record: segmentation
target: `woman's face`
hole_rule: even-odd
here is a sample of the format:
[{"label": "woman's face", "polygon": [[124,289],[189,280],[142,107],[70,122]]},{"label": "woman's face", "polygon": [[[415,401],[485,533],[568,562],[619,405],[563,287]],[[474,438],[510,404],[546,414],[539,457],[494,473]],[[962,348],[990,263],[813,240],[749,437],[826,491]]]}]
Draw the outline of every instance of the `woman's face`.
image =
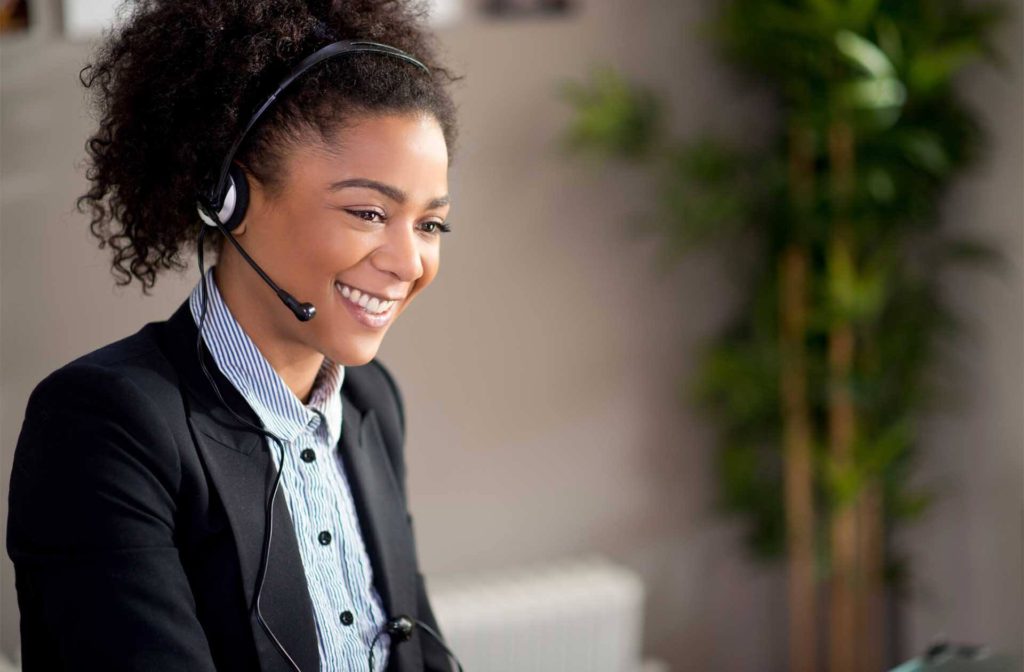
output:
[{"label": "woman's face", "polygon": [[309,142],[288,153],[282,188],[271,198],[250,175],[251,202],[236,238],[270,277],[299,301],[314,304],[317,314],[308,322],[300,322],[227,242],[221,249],[233,256],[230,266],[245,276],[248,287],[258,298],[261,326],[292,355],[297,345],[314,350],[345,366],[363,365],[375,356],[385,333],[414,298],[427,287],[438,273],[442,231],[448,211],[448,153],[441,127],[431,115],[392,115],[358,118],[328,144]]}]

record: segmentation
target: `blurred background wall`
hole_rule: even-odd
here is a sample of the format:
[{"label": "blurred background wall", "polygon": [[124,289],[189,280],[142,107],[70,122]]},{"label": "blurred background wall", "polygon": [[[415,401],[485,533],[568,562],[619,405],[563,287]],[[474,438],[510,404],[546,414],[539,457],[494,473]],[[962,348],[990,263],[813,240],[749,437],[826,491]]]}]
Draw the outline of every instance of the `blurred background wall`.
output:
[{"label": "blurred background wall", "polygon": [[[648,593],[643,650],[680,670],[779,670],[785,653],[782,572],[745,559],[737,524],[714,514],[711,426],[679,401],[680,384],[692,371],[691,348],[716,330],[734,306],[724,260],[700,253],[661,278],[652,267],[656,241],[630,237],[639,215],[652,209],[653,187],[639,174],[623,169],[597,169],[560,155],[555,144],[569,113],[555,95],[558,81],[583,78],[595,63],[609,63],[668,94],[679,134],[710,130],[754,139],[770,122],[764,102],[734,79],[694,31],[714,2],[584,0],[566,17],[491,21],[467,6],[459,20],[438,30],[454,67],[468,76],[456,91],[463,129],[451,177],[453,234],[446,239],[441,273],[435,283],[391,330],[379,356],[396,373],[407,405],[409,486],[421,562],[428,579],[470,569],[498,568],[596,550],[641,573]],[[1005,277],[977,274],[949,277],[949,295],[972,329],[950,366],[960,380],[962,401],[950,411],[929,419],[921,480],[944,483],[941,499],[924,521],[902,534],[898,543],[912,554],[918,577],[902,621],[908,657],[938,635],[989,643],[1019,654],[1024,630],[1024,423],[1024,294],[1021,281],[1024,168],[1022,164],[1022,33],[1019,13],[1000,35],[1009,70],[981,70],[963,81],[963,91],[981,111],[994,141],[984,162],[955,189],[944,210],[950,228],[980,232],[999,245],[1012,264]],[[93,127],[77,76],[93,45],[60,37],[56,3],[36,2],[31,32],[0,41],[0,154],[2,174],[0,245],[0,521],[5,521],[11,459],[29,392],[47,373],[75,357],[169,316],[191,289],[198,271],[161,277],[153,296],[114,287],[107,251],[98,250],[72,200],[84,191],[83,144]],[[19,637],[12,565],[4,553],[0,566],[2,649],[13,654]]]}]

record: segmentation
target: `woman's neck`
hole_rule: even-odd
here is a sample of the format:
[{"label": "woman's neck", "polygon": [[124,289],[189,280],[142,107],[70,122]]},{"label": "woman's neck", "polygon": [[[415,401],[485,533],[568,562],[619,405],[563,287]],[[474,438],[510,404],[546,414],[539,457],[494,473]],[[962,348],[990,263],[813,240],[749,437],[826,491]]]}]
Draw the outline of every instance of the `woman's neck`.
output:
[{"label": "woman's neck", "polygon": [[[238,273],[226,259],[220,259],[214,267],[213,273],[217,287],[232,315],[286,385],[303,404],[307,403],[324,358],[323,354],[287,338],[268,316],[272,313],[262,302],[261,298],[248,284],[250,280],[245,273]],[[255,274],[247,265],[244,270]],[[263,288],[263,284],[257,277],[256,282]]]}]

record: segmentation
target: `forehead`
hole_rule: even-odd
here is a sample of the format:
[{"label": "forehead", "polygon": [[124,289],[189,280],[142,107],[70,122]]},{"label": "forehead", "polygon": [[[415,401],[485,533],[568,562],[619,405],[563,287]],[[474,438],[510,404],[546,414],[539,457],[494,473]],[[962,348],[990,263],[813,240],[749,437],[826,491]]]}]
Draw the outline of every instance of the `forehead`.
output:
[{"label": "forehead", "polygon": [[443,132],[439,123],[430,115],[419,113],[404,114],[368,115],[356,117],[325,139],[308,134],[289,152],[288,163],[291,177],[311,185],[321,183],[324,188],[332,182],[350,177],[365,177],[395,184],[411,191],[444,191],[447,183],[448,154]]}]

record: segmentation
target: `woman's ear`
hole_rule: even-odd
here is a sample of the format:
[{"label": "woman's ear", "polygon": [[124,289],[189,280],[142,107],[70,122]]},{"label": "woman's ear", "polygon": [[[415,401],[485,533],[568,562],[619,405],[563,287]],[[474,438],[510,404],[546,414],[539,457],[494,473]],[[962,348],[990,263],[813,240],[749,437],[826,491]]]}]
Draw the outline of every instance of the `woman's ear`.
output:
[{"label": "woman's ear", "polygon": [[238,161],[233,161],[234,170],[245,183],[245,196],[246,208],[241,220],[233,231],[236,236],[242,236],[247,230],[248,225],[255,217],[259,217],[268,211],[272,204],[273,193],[256,176],[246,165]]},{"label": "woman's ear", "polygon": [[247,225],[251,218],[253,212],[258,211],[262,204],[264,195],[262,191],[262,186],[248,168],[239,162],[235,161],[235,174],[239,176],[244,181],[245,185],[244,189],[245,195],[245,210],[241,220],[232,231],[232,234],[237,237],[243,236],[247,229]]}]

